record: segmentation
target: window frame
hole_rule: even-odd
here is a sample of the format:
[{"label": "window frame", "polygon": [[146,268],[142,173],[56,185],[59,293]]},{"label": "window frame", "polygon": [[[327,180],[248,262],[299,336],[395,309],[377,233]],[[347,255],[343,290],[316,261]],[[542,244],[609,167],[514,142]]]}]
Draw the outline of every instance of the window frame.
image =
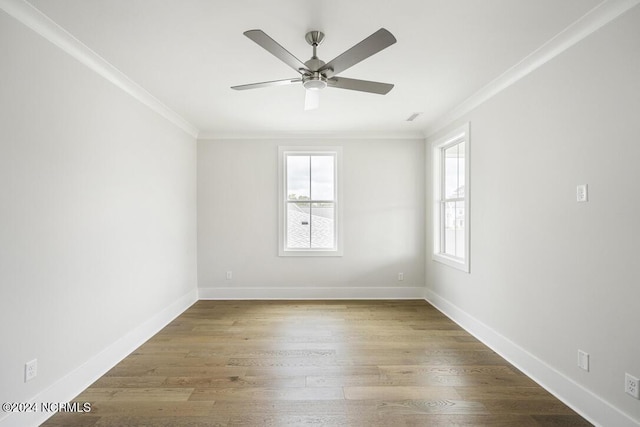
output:
[{"label": "window frame", "polygon": [[[432,142],[433,197],[433,247],[432,260],[439,262],[470,274],[470,157],[470,123],[464,124]],[[444,234],[445,220],[444,216],[445,202],[452,201],[464,201],[465,205],[464,220],[464,257],[461,258],[444,253]],[[465,160],[464,164],[465,176],[465,189],[463,198],[446,199],[445,191],[445,169],[444,164],[445,160],[444,151],[463,142],[465,143]]]},{"label": "window frame", "polygon": [[[342,176],[342,146],[278,146],[278,153],[278,234],[279,256],[304,256],[308,257],[325,256],[331,256],[338,257],[343,256],[343,232],[342,209],[343,205]],[[334,178],[333,182],[334,190],[334,248],[308,248],[300,249],[287,247],[287,206],[288,202],[287,197],[287,159],[289,155],[301,156],[310,155],[331,155],[334,159]],[[313,199],[308,201],[313,204]]]}]

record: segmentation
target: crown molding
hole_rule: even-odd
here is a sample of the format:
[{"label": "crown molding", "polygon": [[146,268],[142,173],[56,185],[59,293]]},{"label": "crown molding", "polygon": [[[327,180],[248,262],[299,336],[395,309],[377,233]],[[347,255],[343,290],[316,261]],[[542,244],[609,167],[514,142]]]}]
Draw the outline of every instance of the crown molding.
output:
[{"label": "crown molding", "polygon": [[424,136],[428,138],[441,130],[456,120],[462,117],[492,97],[521,79],[555,57],[627,11],[639,4],[640,0],[605,0],[523,59],[454,108],[428,126],[425,130]]},{"label": "crown molding", "polygon": [[198,136],[198,140],[280,140],[285,139],[308,140],[363,140],[416,139],[424,140],[424,134],[420,131],[390,132],[327,132],[323,131],[295,132],[275,132],[253,133],[243,133],[203,131]]},{"label": "crown molding", "polygon": [[196,139],[200,130],[168,107],[87,46],[80,41],[46,15],[25,0],[0,0],[0,6],[5,12],[67,53],[98,74],[118,87]]}]

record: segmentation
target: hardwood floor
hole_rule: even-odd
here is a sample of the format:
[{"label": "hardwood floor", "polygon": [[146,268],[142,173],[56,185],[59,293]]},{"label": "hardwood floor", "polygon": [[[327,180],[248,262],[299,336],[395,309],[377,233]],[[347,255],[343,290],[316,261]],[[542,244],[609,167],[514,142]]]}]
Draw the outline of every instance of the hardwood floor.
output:
[{"label": "hardwood floor", "polygon": [[78,396],[75,401],[92,403],[92,412],[82,414],[60,413],[49,419],[44,426],[107,426],[368,426],[590,426],[585,420],[424,301],[199,301]]}]

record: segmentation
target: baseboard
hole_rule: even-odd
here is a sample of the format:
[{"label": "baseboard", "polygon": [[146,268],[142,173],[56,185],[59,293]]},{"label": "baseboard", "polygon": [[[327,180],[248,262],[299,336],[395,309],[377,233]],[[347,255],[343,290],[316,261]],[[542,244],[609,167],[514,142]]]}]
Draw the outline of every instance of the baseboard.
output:
[{"label": "baseboard", "polygon": [[208,299],[215,300],[321,300],[354,299],[424,299],[424,286],[406,286],[404,287],[290,287],[280,288],[250,287],[222,288],[206,287],[198,289],[199,299],[204,300]]},{"label": "baseboard", "polygon": [[[75,369],[30,400],[37,403],[48,402],[69,402],[124,358],[182,313],[190,306],[197,301],[197,291],[195,289],[180,298],[145,322],[122,337],[82,365]],[[56,413],[32,412],[25,413],[12,413],[0,421],[0,427],[13,427],[38,426]]]},{"label": "baseboard", "polygon": [[[106,349],[34,397],[30,402],[68,402],[77,395],[199,299],[254,299],[258,300],[277,299],[424,299],[519,369],[589,421],[597,426],[639,427],[640,424],[601,398],[565,376],[558,371],[486,325],[430,290],[423,287],[342,287],[338,288],[200,288],[188,293],[141,325],[115,342]],[[32,412],[11,414],[0,420],[0,427],[38,426],[55,413]]]},{"label": "baseboard", "polygon": [[564,375],[549,365],[488,326],[467,313],[429,289],[425,289],[425,299],[440,311],[516,367],[594,425],[599,426],[640,427],[639,423],[601,398]]}]

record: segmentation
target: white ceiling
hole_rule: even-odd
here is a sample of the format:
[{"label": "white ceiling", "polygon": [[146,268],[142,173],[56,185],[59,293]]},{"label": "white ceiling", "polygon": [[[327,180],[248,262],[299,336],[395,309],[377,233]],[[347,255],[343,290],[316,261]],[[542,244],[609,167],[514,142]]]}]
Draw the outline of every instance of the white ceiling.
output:
[{"label": "white ceiling", "polygon": [[[33,5],[114,66],[208,136],[272,136],[286,134],[373,134],[403,136],[420,134],[438,119],[536,50],[599,4],[602,0],[386,0],[217,0],[29,0]],[[327,35],[317,55],[327,62],[381,27],[388,29],[398,39],[397,43],[342,73],[343,77],[394,83],[396,87],[385,96],[329,88],[322,91],[320,110],[303,112],[304,89],[298,85],[239,91],[229,89],[234,85],[296,77],[295,72],[242,34],[249,29],[261,29],[304,62],[312,55],[303,37],[308,30],[321,30]],[[424,112],[414,123],[404,121],[413,112]]]}]

